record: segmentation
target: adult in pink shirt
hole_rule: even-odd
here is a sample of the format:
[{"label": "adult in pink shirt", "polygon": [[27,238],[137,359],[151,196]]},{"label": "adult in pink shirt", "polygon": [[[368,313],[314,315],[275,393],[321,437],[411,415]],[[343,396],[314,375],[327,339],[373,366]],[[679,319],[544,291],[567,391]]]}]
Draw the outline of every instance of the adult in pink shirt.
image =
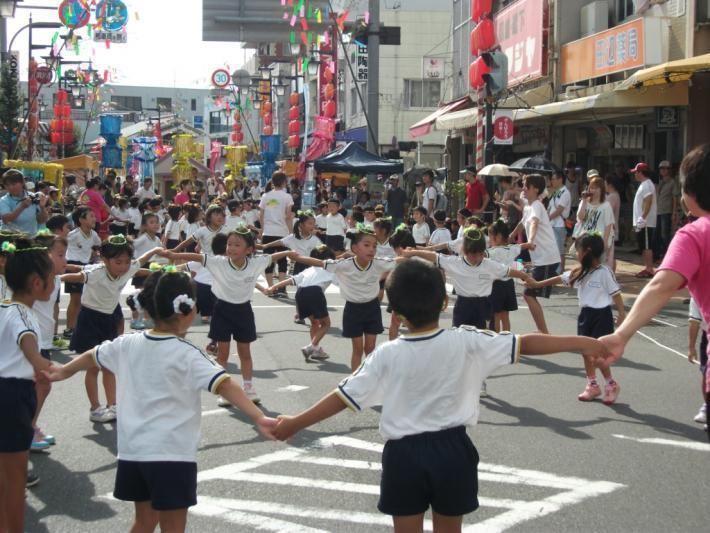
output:
[{"label": "adult in pink shirt", "polygon": [[192,181],[188,179],[183,179],[180,183],[180,191],[175,197],[173,202],[177,205],[182,205],[191,201]]},{"label": "adult in pink shirt", "polygon": [[[632,335],[660,311],[676,291],[686,286],[696,302],[705,321],[710,321],[710,238],[710,145],[706,144],[693,149],[684,159],[680,168],[682,188],[682,198],[689,213],[698,219],[679,230],[674,237],[662,263],[655,275],[636,300],[626,319],[615,333],[601,339],[613,355],[614,360],[620,358],[628,341]],[[703,390],[707,405],[710,401],[710,372],[706,371]]]},{"label": "adult in pink shirt", "polygon": [[94,212],[97,222],[97,227],[110,216],[110,208],[105,202],[103,196],[99,191],[99,187],[101,183],[99,178],[91,178],[86,183],[86,189],[80,194],[79,203],[88,207]]}]

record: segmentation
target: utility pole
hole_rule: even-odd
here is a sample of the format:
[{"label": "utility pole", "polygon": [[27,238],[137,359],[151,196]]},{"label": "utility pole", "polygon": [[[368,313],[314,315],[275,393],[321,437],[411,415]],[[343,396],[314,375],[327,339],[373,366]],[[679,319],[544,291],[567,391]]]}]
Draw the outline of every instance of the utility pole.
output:
[{"label": "utility pole", "polygon": [[371,127],[370,134],[367,139],[367,148],[369,152],[379,155],[379,62],[380,36],[380,0],[369,0],[369,7],[370,21],[368,33],[368,70],[367,87],[368,91],[367,110]]}]

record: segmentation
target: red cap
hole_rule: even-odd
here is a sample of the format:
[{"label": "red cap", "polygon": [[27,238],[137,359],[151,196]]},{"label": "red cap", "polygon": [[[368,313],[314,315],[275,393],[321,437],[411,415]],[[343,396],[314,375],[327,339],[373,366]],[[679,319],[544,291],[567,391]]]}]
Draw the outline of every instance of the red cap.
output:
[{"label": "red cap", "polygon": [[651,172],[651,170],[648,164],[643,162],[639,162],[634,168],[629,171],[633,173],[638,172],[652,173]]}]

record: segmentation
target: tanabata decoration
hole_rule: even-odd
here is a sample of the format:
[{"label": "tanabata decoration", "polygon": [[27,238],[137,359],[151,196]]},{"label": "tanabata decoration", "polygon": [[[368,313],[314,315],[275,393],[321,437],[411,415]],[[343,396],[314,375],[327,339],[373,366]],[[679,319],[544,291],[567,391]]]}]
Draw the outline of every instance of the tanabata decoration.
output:
[{"label": "tanabata decoration", "polygon": [[134,154],[134,158],[138,160],[139,164],[139,168],[140,184],[142,185],[146,177],[147,178],[154,178],[154,163],[156,159],[155,148],[158,140],[154,137],[138,137],[134,139],[135,144],[137,144],[139,149]]},{"label": "tanabata decoration", "polygon": [[174,186],[177,187],[180,181],[192,178],[192,167],[188,160],[193,157],[195,152],[194,137],[189,134],[179,134],[174,137],[174,142],[172,154],[174,164],[171,169],[172,173]]},{"label": "tanabata decoration", "polygon": [[225,170],[230,170],[232,175],[236,177],[241,177],[242,173],[247,161],[247,146],[243,145],[237,146],[230,146],[225,146],[225,150],[227,162],[225,166]]},{"label": "tanabata decoration", "polygon": [[91,12],[90,8],[86,0],[63,0],[59,6],[58,10],[59,18],[63,25],[71,29],[76,29],[84,27],[89,23]]},{"label": "tanabata decoration", "polygon": [[31,178],[33,182],[45,181],[51,183],[61,191],[63,187],[64,166],[56,163],[49,163],[34,161],[10,160],[5,160],[3,166],[20,170],[26,178]]},{"label": "tanabata decoration", "polygon": [[306,161],[312,161],[321,157],[330,151],[335,138],[335,123],[333,119],[323,116],[319,116],[315,118],[313,137],[308,147],[306,155]]},{"label": "tanabata decoration", "polygon": [[100,0],[96,6],[96,18],[97,22],[103,30],[111,32],[117,32],[123,29],[126,25],[128,21],[128,11],[126,5],[120,0]]},{"label": "tanabata decoration", "polygon": [[102,147],[101,152],[102,168],[120,169],[123,165],[123,150],[118,144],[118,140],[121,135],[122,116],[118,115],[105,114],[100,116],[100,135],[104,138],[105,143]]},{"label": "tanabata decoration", "polygon": [[50,143],[56,145],[66,145],[71,144],[74,140],[74,126],[73,121],[69,118],[71,114],[71,109],[68,103],[68,92],[61,90],[56,94],[56,104],[54,107],[54,118],[50,124]]},{"label": "tanabata decoration", "polygon": [[280,135],[265,135],[267,134],[261,136],[261,151],[263,162],[261,166],[261,175],[270,177],[276,169],[277,167],[275,162],[280,153],[281,145],[281,139]]}]

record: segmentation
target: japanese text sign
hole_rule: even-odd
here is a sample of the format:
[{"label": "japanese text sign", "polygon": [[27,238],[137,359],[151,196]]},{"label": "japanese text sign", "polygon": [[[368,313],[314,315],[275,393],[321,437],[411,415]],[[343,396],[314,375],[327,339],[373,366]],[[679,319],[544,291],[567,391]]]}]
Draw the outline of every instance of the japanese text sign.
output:
[{"label": "japanese text sign", "polygon": [[645,66],[645,46],[644,19],[637,19],[613,28],[570,43],[562,47],[562,64],[561,81],[563,85],[640,67]]},{"label": "japanese text sign", "polygon": [[547,0],[519,0],[499,12],[494,18],[497,38],[502,50],[508,58],[508,87],[546,75],[547,61],[545,50],[544,34],[547,18]]}]

